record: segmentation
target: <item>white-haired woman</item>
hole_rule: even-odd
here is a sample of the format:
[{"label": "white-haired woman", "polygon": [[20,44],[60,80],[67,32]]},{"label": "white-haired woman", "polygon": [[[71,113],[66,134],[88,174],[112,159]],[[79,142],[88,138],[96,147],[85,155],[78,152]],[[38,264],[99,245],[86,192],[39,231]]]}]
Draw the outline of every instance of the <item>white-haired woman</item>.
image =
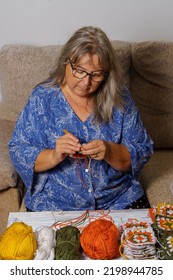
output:
[{"label": "white-haired woman", "polygon": [[149,203],[143,189],[138,180],[141,170],[150,157],[153,151],[153,143],[146,131],[140,118],[139,113],[128,89],[124,87],[121,70],[114,50],[108,37],[100,28],[88,26],[76,31],[64,46],[58,61],[57,68],[47,80],[35,87],[25,107],[19,117],[13,134],[9,144],[11,159],[26,187],[25,204],[29,211],[104,209],[116,209],[150,207]]}]

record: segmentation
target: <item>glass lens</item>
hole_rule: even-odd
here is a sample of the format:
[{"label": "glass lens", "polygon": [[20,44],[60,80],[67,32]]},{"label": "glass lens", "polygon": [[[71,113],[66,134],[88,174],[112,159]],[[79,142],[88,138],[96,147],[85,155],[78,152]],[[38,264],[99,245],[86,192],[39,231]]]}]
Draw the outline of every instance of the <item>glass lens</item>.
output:
[{"label": "glass lens", "polygon": [[79,68],[74,68],[73,66],[73,75],[78,78],[81,79],[82,79],[87,76],[87,73],[83,70]]},{"label": "glass lens", "polygon": [[89,73],[84,70],[80,68],[76,67],[73,66],[71,62],[70,64],[72,69],[72,72],[73,76],[79,79],[83,79],[84,78],[88,75],[92,81],[96,81],[97,82],[101,81],[105,78],[106,74],[105,75],[104,71],[101,70],[92,72],[93,73]]},{"label": "glass lens", "polygon": [[90,73],[88,73],[85,71],[78,68],[73,68],[73,75],[77,78],[82,79],[86,77],[88,75],[89,75],[91,80],[96,81],[100,81],[104,79],[104,73],[102,71],[98,71]]}]

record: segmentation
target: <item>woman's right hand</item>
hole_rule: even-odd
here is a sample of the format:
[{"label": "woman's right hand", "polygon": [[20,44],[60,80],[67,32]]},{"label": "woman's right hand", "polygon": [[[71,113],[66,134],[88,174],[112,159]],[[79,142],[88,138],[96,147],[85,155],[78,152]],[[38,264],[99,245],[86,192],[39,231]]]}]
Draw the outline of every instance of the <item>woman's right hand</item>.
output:
[{"label": "woman's right hand", "polygon": [[71,155],[75,154],[75,153],[80,151],[81,147],[81,145],[78,138],[73,135],[74,134],[68,133],[67,133],[56,140],[56,144],[54,152],[54,156],[55,162],[57,159],[57,163],[58,163],[64,160],[67,155],[71,154]]},{"label": "woman's right hand", "polygon": [[69,133],[66,134],[60,137],[56,140],[55,147],[54,149],[48,149],[42,150],[36,159],[34,169],[35,172],[43,172],[48,170],[54,167],[58,164],[63,161],[68,154],[72,154],[72,155],[81,150],[81,145],[78,139],[73,134]]}]

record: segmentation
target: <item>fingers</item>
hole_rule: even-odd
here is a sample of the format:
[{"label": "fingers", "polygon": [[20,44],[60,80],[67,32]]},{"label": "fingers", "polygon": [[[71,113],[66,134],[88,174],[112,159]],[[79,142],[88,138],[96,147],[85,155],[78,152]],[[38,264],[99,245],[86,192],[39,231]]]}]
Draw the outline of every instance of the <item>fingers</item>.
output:
[{"label": "fingers", "polygon": [[70,133],[69,133],[67,134],[66,134],[62,136],[56,140],[56,150],[58,153],[69,154],[74,154],[76,152],[80,151],[81,145],[79,142],[79,141],[75,136]]},{"label": "fingers", "polygon": [[102,140],[94,140],[86,144],[82,145],[81,149],[81,153],[85,155],[87,155],[94,159],[99,160],[100,160],[104,159],[106,152],[106,142]]},{"label": "fingers", "polygon": [[85,156],[89,156],[94,159],[98,160],[102,160],[104,159],[109,147],[108,143],[102,140],[94,140],[88,143],[84,144],[81,145],[78,138],[76,137],[72,134],[67,131],[64,131],[65,135],[61,136],[60,138],[56,140],[56,152],[64,155],[72,154],[73,155],[77,152]]}]

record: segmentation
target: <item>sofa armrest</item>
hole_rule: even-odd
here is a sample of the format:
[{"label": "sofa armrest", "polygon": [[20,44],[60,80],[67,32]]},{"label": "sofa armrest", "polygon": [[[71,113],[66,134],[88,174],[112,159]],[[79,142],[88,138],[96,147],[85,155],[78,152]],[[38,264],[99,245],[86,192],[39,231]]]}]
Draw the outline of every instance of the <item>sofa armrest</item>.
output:
[{"label": "sofa armrest", "polygon": [[15,122],[4,120],[0,119],[0,190],[3,190],[10,187],[15,187],[17,186],[17,182],[18,176],[16,171],[11,162],[8,145],[8,142],[10,138],[14,128]]},{"label": "sofa armrest", "polygon": [[171,192],[171,188],[173,181],[173,149],[167,149],[163,150],[156,150],[150,160],[146,165],[143,170],[141,174],[141,182],[147,194],[150,203],[152,207],[157,206],[158,203],[162,203],[164,202],[173,204],[173,195]]}]

